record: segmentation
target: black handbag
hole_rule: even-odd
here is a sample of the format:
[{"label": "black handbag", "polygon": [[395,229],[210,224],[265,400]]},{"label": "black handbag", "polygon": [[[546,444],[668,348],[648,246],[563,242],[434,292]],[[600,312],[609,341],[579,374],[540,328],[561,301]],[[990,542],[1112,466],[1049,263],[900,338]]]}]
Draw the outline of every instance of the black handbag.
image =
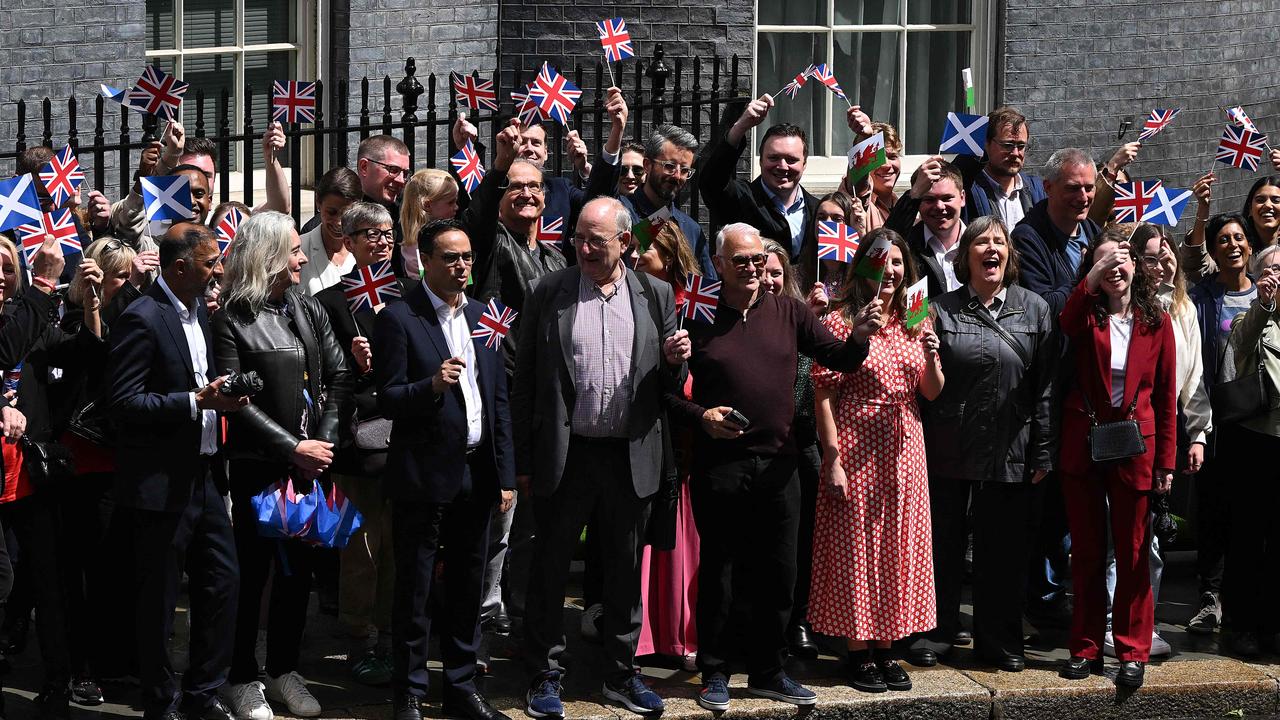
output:
[{"label": "black handbag", "polygon": [[81,406],[72,413],[68,429],[73,434],[99,446],[106,447],[113,447],[115,440],[114,429],[97,401],[93,400]]},{"label": "black handbag", "polygon": [[1082,387],[1081,393],[1091,425],[1089,435],[1089,445],[1091,460],[1096,463],[1116,461],[1143,455],[1147,452],[1146,442],[1134,417],[1137,401],[1136,394],[1127,411],[1127,419],[1105,423],[1099,423],[1086,394]]},{"label": "black handbag", "polygon": [[25,435],[19,440],[23,454],[23,465],[35,490],[42,490],[62,483],[71,479],[75,474],[73,456],[67,448],[57,443],[36,441]]},{"label": "black handbag", "polygon": [[1261,339],[1257,351],[1259,364],[1254,372],[1214,386],[1210,394],[1210,402],[1215,424],[1226,425],[1240,422],[1265,413],[1268,409],[1269,395],[1267,387],[1267,377],[1263,360]]}]

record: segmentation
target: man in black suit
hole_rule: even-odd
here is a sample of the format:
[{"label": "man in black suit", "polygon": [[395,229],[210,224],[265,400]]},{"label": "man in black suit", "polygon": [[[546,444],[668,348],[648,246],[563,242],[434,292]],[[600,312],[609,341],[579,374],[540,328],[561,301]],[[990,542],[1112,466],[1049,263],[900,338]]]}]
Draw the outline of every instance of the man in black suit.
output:
[{"label": "man in black suit", "polygon": [[[179,719],[230,720],[230,714],[217,698],[217,689],[225,682],[230,664],[238,587],[238,571],[231,525],[224,498],[225,488],[214,484],[218,444],[218,412],[234,411],[248,403],[248,397],[231,397],[220,392],[224,377],[209,382],[210,332],[204,300],[205,290],[222,275],[221,255],[213,230],[193,223],[179,223],[171,227],[159,245],[161,272],[156,282],[122,314],[112,330],[107,374],[109,410],[118,426],[116,500],[133,511],[136,557],[138,653],[146,720]],[[190,663],[180,696],[167,651],[180,580],[185,567],[191,599]]]},{"label": "man in black suit", "polygon": [[380,409],[394,421],[384,476],[386,492],[392,502],[392,532],[396,569],[392,631],[395,720],[420,720],[419,704],[428,691],[427,651],[434,611],[430,603],[437,555],[442,559],[447,592],[439,636],[444,670],[444,713],[472,720],[509,720],[479,693],[475,683],[480,601],[493,507],[508,511],[514,502],[515,475],[506,376],[501,354],[470,334],[486,309],[464,295],[474,257],[468,236],[456,220],[431,221],[418,235],[418,249],[425,280],[414,287],[403,302],[389,304],[378,314],[373,339],[373,365]]}]

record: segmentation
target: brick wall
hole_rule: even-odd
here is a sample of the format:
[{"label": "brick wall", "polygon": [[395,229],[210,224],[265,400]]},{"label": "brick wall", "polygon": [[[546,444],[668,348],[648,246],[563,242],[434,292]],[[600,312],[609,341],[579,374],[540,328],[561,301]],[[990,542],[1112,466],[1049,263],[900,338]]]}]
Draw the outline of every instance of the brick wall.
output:
[{"label": "brick wall", "polygon": [[[1003,99],[1029,116],[1033,148],[1028,165],[1041,165],[1054,148],[1074,145],[1089,149],[1099,160],[1117,148],[1116,134],[1121,117],[1132,119],[1136,128],[1153,107],[1183,107],[1183,111],[1169,128],[1145,144],[1131,171],[1135,177],[1163,179],[1166,185],[1186,189],[1209,168],[1226,118],[1222,108],[1241,103],[1262,130],[1280,138],[1278,90],[1280,79],[1269,70],[1280,33],[1280,3],[1275,0],[1238,0],[1228,3],[1170,0],[1106,3],[1067,0],[1048,6],[1037,0],[1006,0]],[[1257,174],[1216,163],[1220,184],[1216,186],[1212,211],[1238,210],[1251,184],[1269,165]],[[1195,211],[1194,201],[1187,206],[1180,231],[1186,230]],[[1136,129],[1125,139],[1136,140]]]}]

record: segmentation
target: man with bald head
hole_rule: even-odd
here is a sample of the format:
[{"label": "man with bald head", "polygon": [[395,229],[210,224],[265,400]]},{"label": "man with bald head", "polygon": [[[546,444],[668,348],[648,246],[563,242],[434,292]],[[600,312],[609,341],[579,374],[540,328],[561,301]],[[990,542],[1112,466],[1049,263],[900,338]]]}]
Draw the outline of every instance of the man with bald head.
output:
[{"label": "man with bald head", "polygon": [[563,606],[569,565],[582,530],[591,516],[599,517],[603,552],[603,642],[610,661],[602,694],[611,701],[643,715],[662,711],[664,702],[642,682],[634,657],[641,628],[640,561],[651,502],[672,459],[664,451],[665,397],[675,389],[689,350],[687,332],[677,331],[672,288],[666,283],[628,269],[620,258],[631,242],[631,215],[617,199],[600,198],[585,204],[574,231],[577,265],[541,278],[525,305],[512,392],[512,415],[517,481],[526,502],[531,501],[538,528],[525,617],[525,656],[536,673],[527,696],[527,715],[563,717],[560,695],[564,646]]},{"label": "man with bald head", "polygon": [[[856,331],[846,343],[835,339],[802,301],[766,292],[759,282],[768,257],[758,229],[737,222],[721,229],[716,238],[717,252],[712,259],[723,285],[713,323],[686,321],[692,347],[688,369],[696,379],[691,400],[676,399],[673,411],[703,431],[696,434],[691,498],[700,540],[699,594],[696,612],[699,641],[698,663],[704,682],[697,703],[715,713],[728,709],[729,650],[736,645],[728,624],[735,586],[747,590],[753,631],[747,661],[749,694],[803,706],[814,704],[817,696],[788,677],[782,665],[787,652],[785,630],[790,616],[795,576],[800,504],[796,451],[790,426],[795,413],[793,386],[799,352],[814,358],[815,363],[842,372],[855,371],[866,357],[867,346]],[[854,321],[855,327],[865,326],[872,314],[863,311]]]}]

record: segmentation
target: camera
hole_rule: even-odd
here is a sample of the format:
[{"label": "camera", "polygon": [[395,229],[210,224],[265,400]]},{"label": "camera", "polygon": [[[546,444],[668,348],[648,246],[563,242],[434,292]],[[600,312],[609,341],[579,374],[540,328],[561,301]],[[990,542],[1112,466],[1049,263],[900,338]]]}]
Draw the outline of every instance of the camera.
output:
[{"label": "camera", "polygon": [[228,375],[218,391],[223,395],[235,397],[248,396],[254,396],[263,389],[263,382],[257,371],[251,370],[247,372],[233,372]]}]

